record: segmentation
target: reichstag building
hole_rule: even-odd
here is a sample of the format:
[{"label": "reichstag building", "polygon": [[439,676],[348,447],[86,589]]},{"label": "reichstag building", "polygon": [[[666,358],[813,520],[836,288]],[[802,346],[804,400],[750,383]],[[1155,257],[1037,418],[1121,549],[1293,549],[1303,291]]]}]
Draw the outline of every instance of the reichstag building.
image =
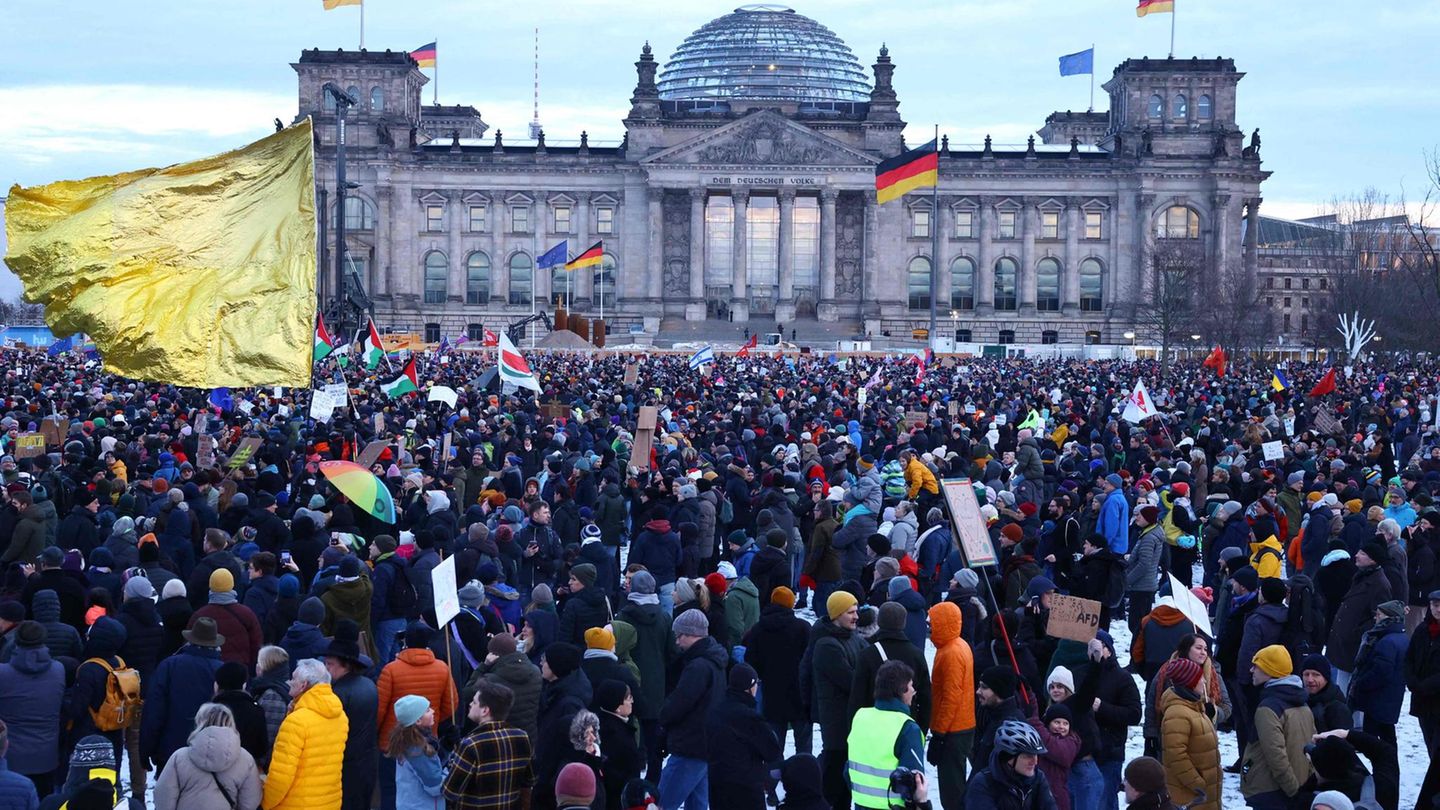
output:
[{"label": "reichstag building", "polygon": [[[1024,146],[940,144],[938,208],[929,190],[877,206],[874,165],[931,138],[928,127],[907,128],[892,76],[904,55],[881,48],[867,72],[837,34],[788,7],[745,6],[699,27],[662,65],[648,43],[640,51],[621,144],[592,147],[583,133],[521,138],[490,129],[474,106],[426,106],[421,91],[428,80],[407,53],[306,50],[297,63],[300,114],[317,122],[317,181],[334,192],[337,113],[324,83],[346,88],[359,103],[346,112],[347,174],[353,186],[344,213],[348,254],[382,328],[452,336],[507,322],[568,297],[573,311],[606,317],[613,332],[639,327],[656,334],[685,321],[828,322],[840,333],[899,334],[929,324],[931,264],[938,267],[938,308],[944,329],[973,342],[1119,343],[1153,292],[1155,253],[1173,244],[1203,255],[1213,275],[1229,267],[1254,277],[1262,171],[1257,136],[1246,137],[1237,124],[1237,70],[1232,59],[1127,59],[1103,83],[1110,112],[1051,113]],[[603,239],[604,259],[598,272],[537,269],[537,257],[564,238],[572,256]]]}]

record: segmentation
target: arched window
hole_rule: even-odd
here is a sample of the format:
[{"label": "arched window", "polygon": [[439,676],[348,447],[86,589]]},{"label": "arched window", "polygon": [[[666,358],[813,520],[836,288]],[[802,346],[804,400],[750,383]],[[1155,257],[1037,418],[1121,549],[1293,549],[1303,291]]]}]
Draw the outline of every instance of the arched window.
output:
[{"label": "arched window", "polygon": [[1102,310],[1103,304],[1103,267],[1098,259],[1088,258],[1079,263],[1079,284],[1080,290],[1079,307],[1082,312],[1098,312]]},{"label": "arched window", "polygon": [[996,261],[994,283],[995,287],[994,298],[994,308],[998,311],[1013,311],[1017,309],[1017,284],[1018,266],[1015,260],[1011,258],[1005,257]]},{"label": "arched window", "polygon": [[370,107],[372,112],[382,112],[384,109],[384,92],[380,87],[376,86],[372,88],[370,95]]},{"label": "arched window", "polygon": [[1060,307],[1060,287],[1061,267],[1059,261],[1053,258],[1045,258],[1038,263],[1036,272],[1037,294],[1036,306],[1038,311],[1058,311]]},{"label": "arched window", "polygon": [[353,196],[347,196],[345,200],[345,228],[349,231],[373,230],[375,223],[375,208],[364,198]]},{"label": "arched window", "polygon": [[1188,115],[1188,100],[1185,94],[1181,93],[1175,96],[1172,102],[1172,109],[1171,113],[1173,119],[1185,119]]},{"label": "arched window", "polygon": [[473,305],[481,305],[488,304],[490,296],[490,262],[488,256],[482,252],[475,252],[470,255],[467,260],[466,303]]},{"label": "arched window", "polygon": [[1158,94],[1153,94],[1150,99],[1148,107],[1148,118],[1157,120],[1163,117],[1164,101],[1162,97]]},{"label": "arched window", "polygon": [[530,305],[533,292],[533,261],[529,256],[523,253],[517,253],[509,259],[509,295],[508,302],[512,305]]},{"label": "arched window", "polygon": [[1058,344],[1059,340],[1058,330],[1043,330],[1040,343],[1049,345]]},{"label": "arched window", "polygon": [[1085,333],[1085,343],[1092,345],[1097,345],[1101,343],[1102,336],[1100,331],[1096,330],[1090,330]]},{"label": "arched window", "polygon": [[594,271],[592,293],[593,305],[600,308],[613,308],[616,303],[616,292],[617,262],[613,255],[606,253],[602,255],[602,262],[598,269]]},{"label": "arched window", "polygon": [[1198,98],[1197,105],[1197,115],[1200,120],[1211,120],[1213,116],[1213,108],[1211,96],[1207,94],[1203,94]]},{"label": "arched window", "polygon": [[958,257],[951,263],[951,308],[958,310],[970,310],[974,309],[975,291],[975,264],[971,259],[964,257]]},{"label": "arched window", "polygon": [[1193,210],[1183,205],[1169,206],[1156,220],[1156,237],[1162,239],[1199,239],[1199,215]]},{"label": "arched window", "polygon": [[918,256],[909,261],[907,272],[908,307],[913,310],[929,310],[931,297],[931,266],[928,257]]},{"label": "arched window", "polygon": [[364,108],[359,106],[363,103],[361,93],[358,87],[352,85],[347,88],[346,92],[355,102],[357,108],[356,113],[360,112]]},{"label": "arched window", "polygon": [[322,87],[322,102],[324,111],[328,113],[334,113],[336,110],[336,103],[333,95]]},{"label": "arched window", "polygon": [[424,303],[429,304],[444,304],[447,296],[447,276],[448,272],[446,255],[437,251],[432,251],[426,255],[424,263]]}]

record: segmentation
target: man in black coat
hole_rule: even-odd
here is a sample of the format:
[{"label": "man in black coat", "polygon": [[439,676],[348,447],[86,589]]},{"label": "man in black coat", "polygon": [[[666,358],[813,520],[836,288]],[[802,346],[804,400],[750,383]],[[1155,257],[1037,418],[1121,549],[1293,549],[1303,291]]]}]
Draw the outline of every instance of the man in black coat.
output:
[{"label": "man in black coat", "polygon": [[324,652],[325,669],[331,674],[331,688],[341,703],[349,724],[342,766],[342,810],[366,810],[370,807],[379,766],[378,729],[378,692],[375,682],[364,675],[373,667],[373,662],[360,650],[358,624],[344,618],[336,623],[333,638]]},{"label": "man in black coat", "polygon": [[667,698],[661,712],[660,719],[670,757],[663,767],[658,787],[661,807],[703,806],[709,787],[708,773],[709,753],[706,726],[711,710],[721,703],[726,687],[725,671],[727,658],[724,648],[709,633],[709,623],[703,612],[689,608],[671,622],[677,645],[682,651],[676,663],[680,673],[678,682]]},{"label": "man in black coat", "polygon": [[559,621],[558,640],[584,647],[586,631],[592,628],[603,627],[611,620],[610,607],[603,590],[595,586],[597,573],[595,566],[588,563],[581,563],[571,567],[568,585],[570,596],[564,602]]},{"label": "man in black coat", "polygon": [[56,546],[49,546],[42,551],[39,557],[39,571],[29,576],[21,600],[34,619],[33,601],[35,594],[43,589],[53,591],[59,600],[61,611],[60,620],[74,628],[83,637],[88,629],[84,615],[89,603],[85,587],[81,579],[62,570],[64,552]]},{"label": "man in black coat", "polygon": [[1356,571],[1350,587],[1341,603],[1331,627],[1326,647],[1326,655],[1336,668],[1335,684],[1344,692],[1348,691],[1349,681],[1356,667],[1356,656],[1365,633],[1374,624],[1374,613],[1379,604],[1394,598],[1383,568],[1390,556],[1384,540],[1376,536],[1365,543],[1355,557]]},{"label": "man in black coat", "polygon": [[776,587],[789,587],[791,570],[786,548],[787,536],[783,529],[771,528],[764,534],[766,546],[758,552],[752,561],[749,575],[759,594],[759,600],[762,607],[768,603],[770,595]]},{"label": "man in black coat", "polygon": [[225,706],[231,710],[242,748],[249,753],[257,764],[263,768],[269,761],[271,746],[268,734],[265,714],[254,698],[245,689],[247,674],[245,666],[237,662],[229,662],[222,665],[215,673],[215,693],[214,702]]},{"label": "man in black coat", "polygon": [[1009,666],[996,665],[985,669],[976,680],[976,729],[974,746],[970,753],[971,768],[978,771],[988,766],[994,749],[996,732],[1002,723],[1010,719],[1024,723],[1026,714],[1020,707],[1017,690],[1021,682],[1020,676]]},{"label": "man in black coat", "polygon": [[755,669],[764,693],[762,713],[777,738],[783,742],[787,728],[794,728],[796,753],[811,754],[813,745],[813,727],[805,710],[805,702],[800,687],[800,667],[809,637],[810,624],[794,615],[795,594],[784,587],[772,590],[770,603],[762,606],[759,621],[744,635],[745,662]]},{"label": "man in black coat", "polygon": [[[537,780],[536,793],[553,792],[554,781],[572,749],[569,740],[570,725],[577,712],[584,711],[591,704],[593,696],[592,685],[581,667],[582,653],[579,647],[564,641],[556,641],[546,647],[541,663],[542,687],[537,724],[538,734],[535,740],[534,769]],[[544,806],[544,799],[536,804]]]},{"label": "man in black coat", "polygon": [[1133,677],[1119,667],[1113,642],[1108,632],[1101,630],[1088,646],[1087,655],[1097,666],[1091,677],[1098,678],[1093,713],[1099,732],[1099,743],[1095,749],[1094,758],[1104,780],[1104,797],[1120,792],[1121,787],[1121,772],[1125,762],[1125,745],[1131,728],[1141,724],[1143,711],[1140,694]]},{"label": "man in black coat", "polygon": [[214,571],[222,569],[229,571],[235,584],[247,582],[240,561],[229,549],[230,538],[223,530],[215,529],[205,532],[203,544],[204,555],[196,564],[186,581],[188,597],[193,608],[198,610],[207,603],[209,591],[209,577]]},{"label": "man in black coat", "polygon": [[911,717],[920,728],[922,735],[928,732],[931,707],[931,686],[928,664],[923,653],[908,638],[905,632],[906,609],[897,602],[886,602],[880,606],[878,620],[879,630],[871,639],[872,645],[860,653],[853,678],[850,697],[849,712],[852,717],[861,707],[874,707],[874,692],[875,676],[882,664],[891,660],[903,661],[910,666],[914,674],[913,684],[915,693],[910,709]]},{"label": "man in black coat", "polygon": [[291,538],[290,530],[276,513],[277,507],[275,497],[268,492],[262,491],[254,496],[251,502],[252,509],[245,521],[246,525],[253,526],[256,530],[256,542],[260,549],[277,555],[284,549],[289,547]]},{"label": "man in black coat", "polygon": [[741,662],[730,672],[723,700],[712,707],[707,718],[708,750],[709,801],[712,807],[741,810],[766,810],[765,791],[771,764],[778,763],[784,752],[768,724],[757,711],[755,696],[759,684],[755,669]]},{"label": "man in black coat", "polygon": [[848,758],[848,738],[852,716],[849,711],[851,687],[859,656],[870,644],[855,632],[859,621],[858,600],[850,591],[840,590],[828,596],[825,608],[830,622],[818,622],[813,630],[815,641],[810,651],[809,671],[802,665],[802,689],[808,684],[812,695],[812,717],[820,725],[822,744],[822,772],[826,795],[834,807],[850,806],[851,793],[846,769]]},{"label": "man in black coat", "polygon": [[57,544],[63,549],[79,549],[87,559],[90,552],[99,545],[97,514],[99,504],[95,494],[86,489],[80,489],[75,496],[76,502],[69,512],[60,522],[57,535]]}]

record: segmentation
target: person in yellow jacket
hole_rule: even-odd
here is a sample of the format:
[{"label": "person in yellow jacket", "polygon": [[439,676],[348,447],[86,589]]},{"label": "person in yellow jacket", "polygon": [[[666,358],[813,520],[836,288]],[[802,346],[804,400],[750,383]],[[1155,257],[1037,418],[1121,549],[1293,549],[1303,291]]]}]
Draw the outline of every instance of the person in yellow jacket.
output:
[{"label": "person in yellow jacket", "polygon": [[262,801],[263,810],[340,810],[342,795],[341,780],[343,758],[349,724],[340,700],[331,690],[329,673],[317,659],[305,659],[298,663],[289,683],[293,707],[280,726],[275,741]]},{"label": "person in yellow jacket", "polygon": [[1260,579],[1282,577],[1284,569],[1284,551],[1277,537],[1273,534],[1268,536],[1262,541],[1250,543],[1251,559],[1251,565],[1256,571]]},{"label": "person in yellow jacket", "polygon": [[932,497],[939,495],[939,485],[933,473],[912,449],[902,450],[899,456],[904,472],[909,501],[917,501],[923,492]]}]

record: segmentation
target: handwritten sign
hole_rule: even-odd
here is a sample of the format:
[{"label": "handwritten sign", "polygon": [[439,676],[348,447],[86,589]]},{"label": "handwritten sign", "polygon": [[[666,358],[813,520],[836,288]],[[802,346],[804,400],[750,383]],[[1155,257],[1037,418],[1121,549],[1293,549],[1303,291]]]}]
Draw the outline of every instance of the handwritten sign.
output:
[{"label": "handwritten sign", "polygon": [[438,625],[441,629],[460,613],[455,558],[452,556],[445,559],[432,569],[432,583],[433,605]]},{"label": "handwritten sign", "polygon": [[1315,426],[1322,434],[1329,435],[1343,435],[1344,429],[1328,408],[1322,406],[1315,411],[1313,421]]},{"label": "handwritten sign", "polygon": [[44,436],[38,433],[23,433],[17,436],[14,455],[18,459],[41,456],[45,454],[46,444]]},{"label": "handwritten sign", "polygon": [[623,381],[623,386],[633,386],[637,384],[638,380],[638,363],[628,363],[625,367]]},{"label": "handwritten sign", "polygon": [[928,422],[928,412],[924,411],[911,411],[906,413],[906,421],[915,426],[923,425]]},{"label": "handwritten sign", "polygon": [[207,434],[202,434],[197,437],[197,464],[200,469],[207,469],[214,468],[216,464],[215,438]]},{"label": "handwritten sign", "polygon": [[226,466],[230,469],[236,469],[250,462],[255,452],[262,445],[262,439],[255,437],[246,437],[231,456]]},{"label": "handwritten sign", "polygon": [[971,481],[967,478],[945,480],[941,486],[948,507],[954,536],[959,538],[959,545],[968,567],[975,568],[996,564],[997,557],[987,529],[981,516]]},{"label": "handwritten sign", "polygon": [[373,421],[374,429],[377,436],[383,433],[385,424],[384,415],[381,411],[374,414]]},{"label": "handwritten sign", "polygon": [[1095,638],[1100,622],[1100,602],[1092,600],[1052,593],[1050,597],[1050,611],[1046,632],[1049,636],[1086,643]]},{"label": "handwritten sign", "polygon": [[1283,442],[1276,440],[1263,443],[1262,448],[1264,460],[1269,461],[1278,461],[1284,458]]},{"label": "handwritten sign", "polygon": [[388,445],[387,441],[372,441],[364,447],[356,461],[360,466],[368,470],[380,456]]},{"label": "handwritten sign", "polygon": [[56,417],[46,417],[40,423],[40,433],[47,445],[61,446],[68,435],[69,431],[70,420]]}]

